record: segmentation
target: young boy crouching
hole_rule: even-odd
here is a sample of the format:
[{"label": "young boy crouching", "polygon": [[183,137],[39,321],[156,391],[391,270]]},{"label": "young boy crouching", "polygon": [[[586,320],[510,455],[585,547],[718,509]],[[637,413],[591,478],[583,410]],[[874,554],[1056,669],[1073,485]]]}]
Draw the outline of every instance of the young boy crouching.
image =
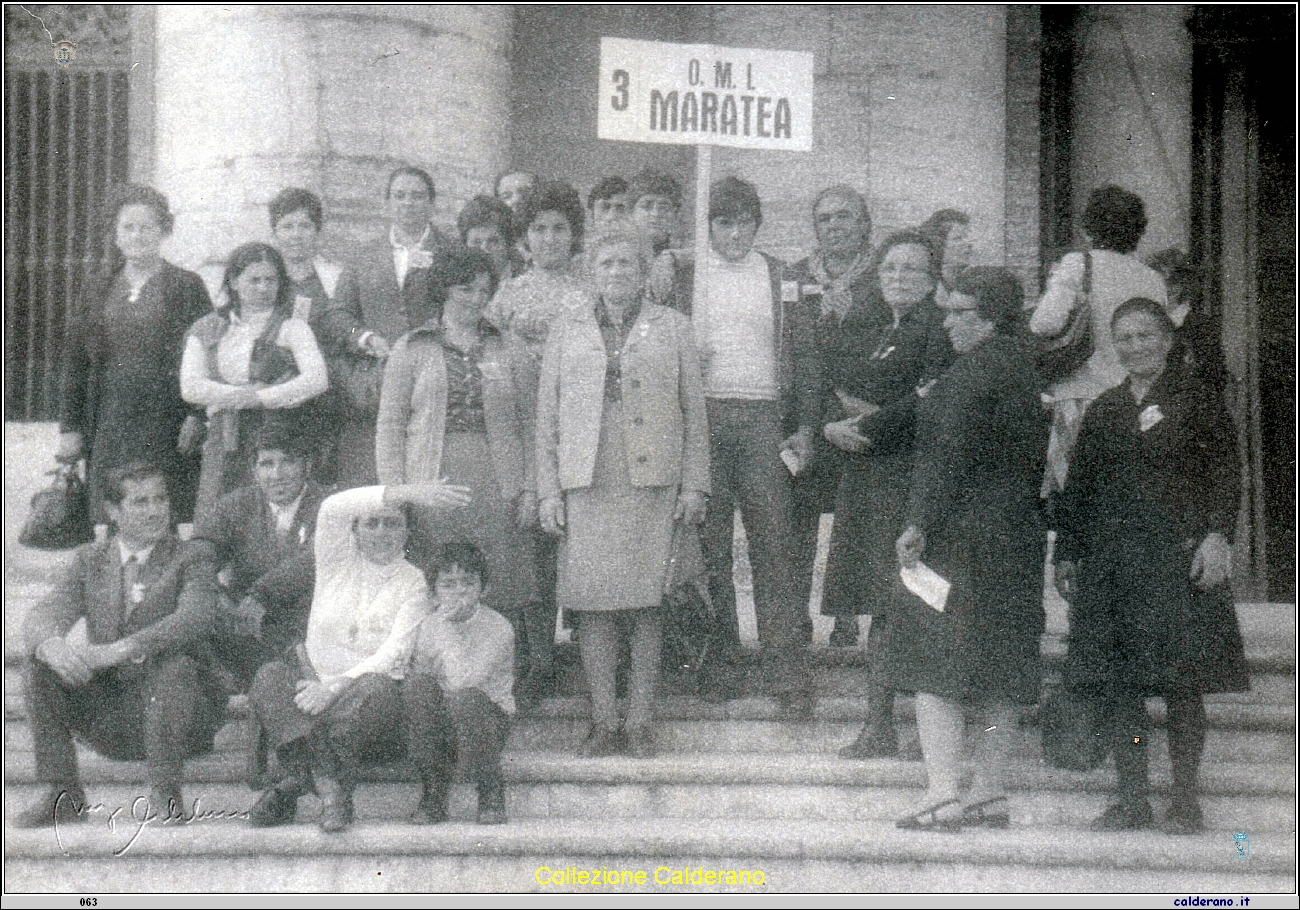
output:
[{"label": "young boy crouching", "polygon": [[430,568],[435,607],[419,628],[404,686],[407,708],[410,754],[422,778],[422,798],[411,819],[415,824],[435,824],[447,819],[449,788],[457,773],[478,786],[478,824],[505,824],[505,789],[499,764],[514,707],[514,644],[512,627],[506,619],[479,601],[489,580],[487,563],[480,549],[467,542],[451,542],[440,547]]}]

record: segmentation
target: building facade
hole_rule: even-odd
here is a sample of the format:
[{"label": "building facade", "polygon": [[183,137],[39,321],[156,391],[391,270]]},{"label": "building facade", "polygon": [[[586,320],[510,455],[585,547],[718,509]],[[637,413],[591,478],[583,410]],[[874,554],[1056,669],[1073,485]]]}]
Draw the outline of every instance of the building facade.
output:
[{"label": "building facade", "polygon": [[[1238,544],[1245,596],[1294,599],[1294,96],[1294,51],[1294,9],[1177,6],[372,6],[69,6],[6,6],[6,419],[48,419],[55,405],[61,331],[85,273],[104,252],[97,208],[111,184],[131,178],[166,192],[178,217],[167,257],[210,278],[236,244],[270,237],[265,205],[283,186],[309,186],[326,200],[325,246],[339,258],[380,229],[386,173],[401,163],[425,167],[438,183],[436,222],[449,230],[461,205],[506,169],[522,169],[569,181],[584,192],[602,176],[656,166],[693,185],[695,157],[691,149],[596,140],[598,41],[602,36],[813,52],[815,67],[814,148],[808,153],[715,149],[712,176],[736,174],[756,183],[765,205],[759,246],[788,259],[805,255],[812,242],[809,206],[818,187],[848,182],[869,198],[877,237],[951,206],[970,213],[977,262],[1010,265],[1035,292],[1055,258],[1082,243],[1078,217],[1091,187],[1115,182],[1143,195],[1151,221],[1139,255],[1176,246],[1201,267],[1200,308],[1221,352],[1241,438],[1244,497]],[[58,62],[54,44],[65,39],[76,45],[70,61]]]}]

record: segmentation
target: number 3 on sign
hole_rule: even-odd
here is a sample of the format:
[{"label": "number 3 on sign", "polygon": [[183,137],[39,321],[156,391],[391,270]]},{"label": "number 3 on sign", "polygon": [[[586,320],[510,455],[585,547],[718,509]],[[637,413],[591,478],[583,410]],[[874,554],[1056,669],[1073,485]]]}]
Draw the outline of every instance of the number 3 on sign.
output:
[{"label": "number 3 on sign", "polygon": [[612,74],[612,79],[616,87],[617,94],[611,96],[611,105],[614,110],[622,111],[627,109],[629,101],[629,75],[627,71],[622,69],[615,69]]},{"label": "number 3 on sign", "polygon": [[84,897],[80,899],[80,906],[85,907],[97,907],[97,898],[91,897]]}]

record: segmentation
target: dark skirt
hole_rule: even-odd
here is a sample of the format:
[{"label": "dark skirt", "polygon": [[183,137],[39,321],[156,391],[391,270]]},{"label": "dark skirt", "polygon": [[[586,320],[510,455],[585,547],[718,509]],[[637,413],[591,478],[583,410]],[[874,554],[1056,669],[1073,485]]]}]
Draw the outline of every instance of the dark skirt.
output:
[{"label": "dark skirt", "polygon": [[889,607],[898,567],[895,544],[901,533],[912,467],[911,456],[844,457],[834,509],[835,516],[821,610],[822,614],[834,616],[884,615]]},{"label": "dark skirt", "polygon": [[1143,516],[1128,516],[1129,520],[1103,530],[1122,532],[1097,534],[1095,551],[1105,555],[1081,561],[1080,594],[1072,612],[1065,678],[1070,688],[1092,695],[1126,691],[1136,695],[1161,696],[1168,694],[1177,678],[1180,690],[1208,693],[1249,691],[1250,683],[1242,640],[1228,589],[1205,591],[1197,589],[1188,577],[1194,551],[1154,521],[1144,521]]}]

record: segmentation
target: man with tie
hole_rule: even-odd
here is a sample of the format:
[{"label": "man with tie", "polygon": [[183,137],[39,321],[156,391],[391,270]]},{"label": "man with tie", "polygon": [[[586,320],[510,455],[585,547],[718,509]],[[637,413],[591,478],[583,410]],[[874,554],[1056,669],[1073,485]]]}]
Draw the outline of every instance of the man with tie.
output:
[{"label": "man with tie", "polygon": [[317,512],[328,491],[310,479],[313,466],[313,440],[295,424],[272,422],[263,427],[255,444],[253,471],[256,483],[228,493],[195,527],[194,542],[216,566],[220,588],[216,611],[215,651],[241,691],[246,691],[258,669],[267,662],[283,658],[288,649],[304,640],[314,580],[313,541]]},{"label": "man with tie", "polygon": [[331,385],[341,385],[349,414],[341,430],[338,459],[338,478],[341,488],[376,484],[374,440],[382,362],[395,340],[440,314],[434,313],[429,294],[428,271],[437,257],[456,243],[431,224],[436,196],[434,181],[425,170],[405,165],[394,170],[388,180],[385,206],[390,225],[384,235],[360,249],[353,264],[341,274],[331,308],[320,318],[325,345],[339,353],[334,362]]},{"label": "man with tie", "polygon": [[211,676],[207,661],[217,587],[212,565],[197,548],[181,544],[174,531],[165,476],[158,467],[135,462],[109,474],[104,505],[117,531],[104,541],[79,547],[51,594],[27,614],[23,634],[29,659],[25,674],[25,696],[34,745],[37,779],[48,787],[38,801],[14,819],[18,827],[40,827],[83,820],[85,799],[78,774],[74,735],[108,758],[147,762],[150,815],[172,817],[184,814],[180,785],[183,759],[209,750],[224,717],[225,693]]}]

